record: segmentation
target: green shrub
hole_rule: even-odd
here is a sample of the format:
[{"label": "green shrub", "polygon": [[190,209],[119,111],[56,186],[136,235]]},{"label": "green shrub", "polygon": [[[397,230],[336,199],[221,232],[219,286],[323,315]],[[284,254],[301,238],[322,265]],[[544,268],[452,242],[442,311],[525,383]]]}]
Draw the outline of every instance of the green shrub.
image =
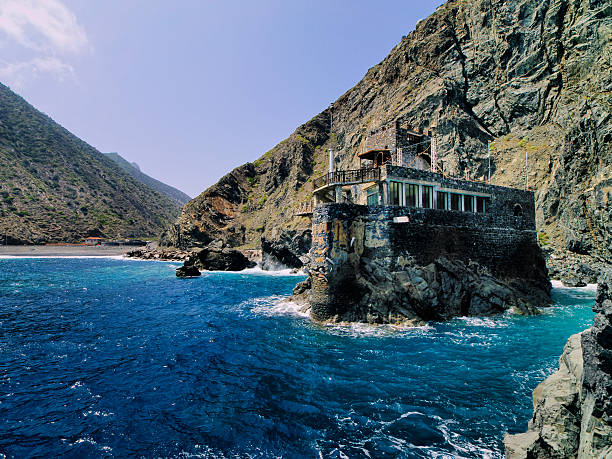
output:
[{"label": "green shrub", "polygon": [[542,232],[538,234],[538,239],[540,243],[540,245],[545,246],[547,245],[549,240],[549,236],[544,232]]}]

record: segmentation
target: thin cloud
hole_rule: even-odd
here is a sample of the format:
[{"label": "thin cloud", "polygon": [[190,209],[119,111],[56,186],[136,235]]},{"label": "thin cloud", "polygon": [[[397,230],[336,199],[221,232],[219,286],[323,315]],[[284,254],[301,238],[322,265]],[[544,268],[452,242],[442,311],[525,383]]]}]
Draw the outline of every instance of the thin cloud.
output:
[{"label": "thin cloud", "polygon": [[57,53],[69,53],[76,54],[87,48],[88,40],[85,31],[78,23],[76,16],[60,0],[0,0],[0,29],[8,39],[22,46],[33,50]]},{"label": "thin cloud", "polygon": [[27,80],[39,78],[43,74],[49,74],[59,81],[63,81],[67,79],[72,79],[76,81],[74,69],[72,66],[55,57],[44,57],[40,58],[35,58],[29,61],[12,63],[4,62],[0,67],[0,80],[6,82],[12,87],[19,90],[25,86]]}]

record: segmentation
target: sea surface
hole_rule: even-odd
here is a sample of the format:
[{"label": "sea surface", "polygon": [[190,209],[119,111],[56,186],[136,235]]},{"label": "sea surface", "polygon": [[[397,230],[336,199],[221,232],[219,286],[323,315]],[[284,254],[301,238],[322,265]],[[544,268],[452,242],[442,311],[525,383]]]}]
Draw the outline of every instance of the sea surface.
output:
[{"label": "sea surface", "polygon": [[195,279],[175,278],[176,263],[107,259],[0,259],[0,457],[266,457],[303,458],[502,457],[504,432],[523,432],[531,415],[531,390],[555,369],[567,337],[591,325],[594,288],[554,290],[555,305],[536,318],[508,314],[493,318],[464,318],[420,328],[398,328],[387,326],[321,326],[312,323],[293,306],[277,304],[302,277],[257,273],[206,273]]}]

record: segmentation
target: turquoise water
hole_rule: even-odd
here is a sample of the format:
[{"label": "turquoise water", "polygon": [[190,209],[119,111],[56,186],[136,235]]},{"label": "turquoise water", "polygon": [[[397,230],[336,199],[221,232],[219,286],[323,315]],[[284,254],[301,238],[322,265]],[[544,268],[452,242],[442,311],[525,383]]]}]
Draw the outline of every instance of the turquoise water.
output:
[{"label": "turquoise water", "polygon": [[289,294],[300,276],[229,273],[208,273],[197,279],[178,280],[173,273],[178,264],[108,259],[0,259],[0,453],[10,457],[64,456],[69,457],[351,457],[501,457],[503,433],[524,431],[531,414],[531,390],[555,369],[567,337],[591,325],[594,289],[554,289],[556,305],[537,318],[506,315],[501,317],[459,319],[422,328],[402,329],[383,326],[316,326],[291,306],[278,306],[278,299]]}]

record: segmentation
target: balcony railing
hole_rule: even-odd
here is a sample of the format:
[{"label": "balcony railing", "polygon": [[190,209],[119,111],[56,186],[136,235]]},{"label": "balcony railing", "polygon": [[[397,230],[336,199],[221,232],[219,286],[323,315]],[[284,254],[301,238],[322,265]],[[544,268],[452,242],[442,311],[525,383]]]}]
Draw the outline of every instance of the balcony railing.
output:
[{"label": "balcony railing", "polygon": [[380,168],[362,168],[362,169],[339,171],[335,171],[324,175],[313,180],[313,187],[315,190],[326,186],[347,184],[362,183],[380,180]]}]

